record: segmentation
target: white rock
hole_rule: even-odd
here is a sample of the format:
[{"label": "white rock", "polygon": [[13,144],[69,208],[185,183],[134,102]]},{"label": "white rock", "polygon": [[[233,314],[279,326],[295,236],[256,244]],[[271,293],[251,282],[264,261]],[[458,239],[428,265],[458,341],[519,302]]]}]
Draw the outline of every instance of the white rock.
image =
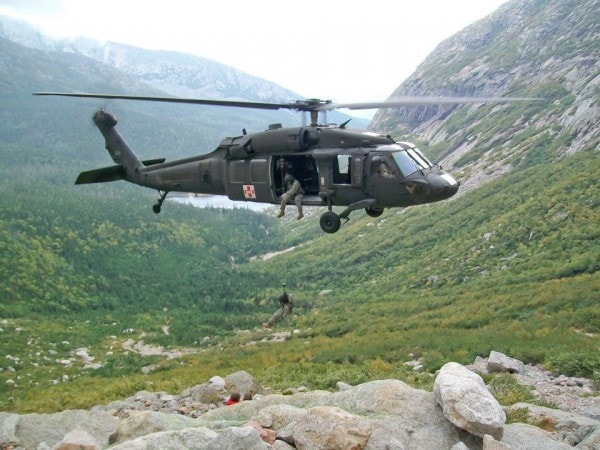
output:
[{"label": "white rock", "polygon": [[209,379],[209,384],[210,384],[218,390],[222,390],[224,389],[226,384],[225,379],[219,376],[214,376]]},{"label": "white rock", "polygon": [[442,408],[444,416],[451,422],[458,427],[483,438],[487,433],[499,441],[502,437],[503,427],[506,421],[506,416],[502,408],[496,400],[487,389],[481,377],[458,363],[451,362],[442,366],[434,384],[434,394],[436,401]]}]

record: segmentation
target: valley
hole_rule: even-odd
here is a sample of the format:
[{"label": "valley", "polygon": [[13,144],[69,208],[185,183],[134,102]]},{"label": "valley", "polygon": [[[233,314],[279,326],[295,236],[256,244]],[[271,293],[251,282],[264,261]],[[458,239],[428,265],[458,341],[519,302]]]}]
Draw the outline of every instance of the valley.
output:
[{"label": "valley", "polygon": [[[369,126],[415,142],[433,160],[442,164],[462,182],[457,197],[435,204],[387,210],[377,219],[357,210],[335,235],[325,235],[318,226],[319,209],[298,221],[244,208],[194,208],[172,200],[159,216],[151,212],[157,193],[119,183],[74,187],[77,173],[110,163],[90,116],[99,105],[91,101],[33,99],[31,91],[81,88],[95,92],[154,94],[165,86],[147,84],[123,68],[78,52],[64,53],[55,48],[31,48],[0,35],[0,72],[3,127],[0,131],[0,344],[0,410],[13,413],[51,412],[109,404],[143,391],[178,393],[213,376],[244,370],[275,390],[296,386],[333,391],[339,381],[355,385],[381,379],[399,379],[416,388],[431,390],[435,373],[449,361],[467,365],[497,350],[550,373],[600,382],[600,183],[600,105],[598,68],[596,2],[514,0],[506,7],[441,44],[398,90],[397,94],[500,95],[543,98],[538,103],[496,106],[472,105],[380,111]],[[269,123],[293,119],[273,113],[225,113],[202,108],[194,113],[182,106],[111,104],[132,146],[145,158],[176,157],[212,150],[220,138],[247,127],[261,130]],[[283,281],[297,301],[293,312],[270,333],[259,327],[274,311]],[[132,50],[146,76],[151,75],[153,53]],[[262,84],[260,100],[273,101],[288,93]],[[213,65],[207,90],[229,69]],[[186,86],[184,78],[170,81],[171,96]],[[405,364],[416,361],[423,367],[418,373]],[[223,96],[235,94],[224,86]]]}]

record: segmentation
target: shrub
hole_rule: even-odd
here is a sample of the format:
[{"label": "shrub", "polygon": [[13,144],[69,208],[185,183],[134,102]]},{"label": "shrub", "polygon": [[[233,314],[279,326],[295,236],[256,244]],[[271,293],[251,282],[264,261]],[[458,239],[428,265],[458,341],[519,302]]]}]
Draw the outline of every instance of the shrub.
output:
[{"label": "shrub", "polygon": [[491,379],[489,383],[490,391],[501,405],[511,405],[520,402],[529,402],[534,399],[534,395],[529,388],[518,383],[518,382],[511,374],[501,374]]},{"label": "shrub", "polygon": [[563,375],[591,378],[598,381],[600,372],[600,354],[597,349],[579,352],[561,352],[549,355],[545,362],[547,369],[552,371],[557,374],[565,374]]}]

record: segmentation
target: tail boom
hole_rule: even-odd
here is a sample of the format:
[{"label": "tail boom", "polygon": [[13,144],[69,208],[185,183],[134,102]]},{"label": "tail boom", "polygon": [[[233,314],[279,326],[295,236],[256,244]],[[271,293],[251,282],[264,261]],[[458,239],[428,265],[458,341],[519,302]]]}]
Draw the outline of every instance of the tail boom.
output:
[{"label": "tail boom", "polygon": [[114,161],[117,165],[108,168],[98,169],[90,172],[99,172],[100,178],[104,176],[110,177],[110,175],[120,175],[119,177],[107,180],[108,181],[123,179],[140,185],[139,172],[143,164],[115,129],[117,122],[115,117],[101,109],[94,114],[93,120],[105,139],[105,146]]}]

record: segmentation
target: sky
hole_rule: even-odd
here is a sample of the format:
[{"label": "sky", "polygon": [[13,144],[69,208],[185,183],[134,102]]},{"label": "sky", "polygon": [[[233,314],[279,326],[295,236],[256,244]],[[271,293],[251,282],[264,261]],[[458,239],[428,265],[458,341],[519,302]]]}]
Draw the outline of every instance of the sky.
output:
[{"label": "sky", "polygon": [[[328,99],[341,103],[385,100],[402,81],[413,73],[416,68],[441,41],[494,11],[508,0],[372,0],[360,2],[353,0],[306,0],[299,2],[268,0],[92,0],[0,0],[0,12],[27,20],[55,37],[85,37],[128,44],[148,49],[181,51],[214,60],[275,83],[304,97]],[[374,111],[362,112],[368,118]]]}]

